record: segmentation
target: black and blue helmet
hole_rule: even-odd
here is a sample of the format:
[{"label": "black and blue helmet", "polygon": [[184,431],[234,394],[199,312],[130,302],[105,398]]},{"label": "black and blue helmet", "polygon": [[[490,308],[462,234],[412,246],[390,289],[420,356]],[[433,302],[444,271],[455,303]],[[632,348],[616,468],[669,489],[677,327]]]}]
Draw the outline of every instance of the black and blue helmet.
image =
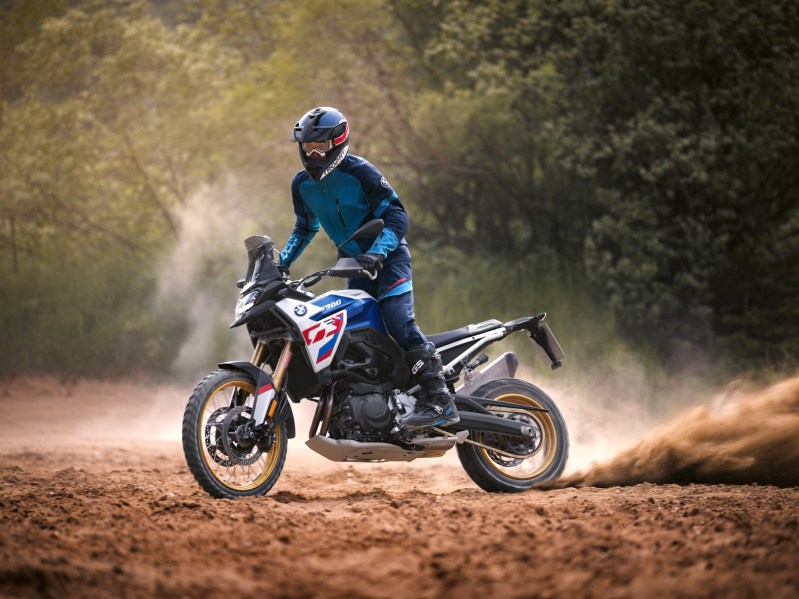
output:
[{"label": "black and blue helmet", "polygon": [[347,118],[338,110],[331,107],[317,107],[307,112],[295,125],[293,130],[292,141],[297,142],[300,156],[303,166],[313,180],[320,181],[337,167],[346,156],[348,145],[349,128]]}]

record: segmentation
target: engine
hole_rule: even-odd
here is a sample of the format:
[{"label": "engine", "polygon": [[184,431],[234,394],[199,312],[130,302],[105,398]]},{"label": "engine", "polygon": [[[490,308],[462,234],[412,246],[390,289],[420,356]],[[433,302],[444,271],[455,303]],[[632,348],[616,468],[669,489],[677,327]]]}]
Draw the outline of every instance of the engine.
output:
[{"label": "engine", "polygon": [[390,406],[387,399],[390,391],[390,385],[372,385],[355,383],[351,385],[341,397],[337,398],[336,404],[331,420],[331,432],[334,438],[357,440],[383,440],[389,438],[396,425],[396,413]]}]

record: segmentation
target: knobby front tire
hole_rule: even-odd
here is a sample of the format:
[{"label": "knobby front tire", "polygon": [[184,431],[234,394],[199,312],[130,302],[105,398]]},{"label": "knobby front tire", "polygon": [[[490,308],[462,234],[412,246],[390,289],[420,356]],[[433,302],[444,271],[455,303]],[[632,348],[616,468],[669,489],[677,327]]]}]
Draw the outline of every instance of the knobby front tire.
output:
[{"label": "knobby front tire", "polygon": [[569,440],[565,422],[554,401],[541,390],[530,383],[516,379],[496,379],[479,387],[471,395],[519,405],[543,408],[548,412],[533,412],[503,407],[487,407],[492,413],[522,421],[532,426],[540,436],[534,443],[503,435],[470,431],[470,439],[485,445],[498,448],[514,454],[525,453],[529,456],[524,459],[515,459],[491,450],[466,443],[457,445],[458,456],[466,472],[477,485],[488,492],[518,492],[530,489],[537,484],[556,478],[563,472],[568,458]]},{"label": "knobby front tire", "polygon": [[[233,404],[245,406],[244,410],[251,409],[254,401],[255,381],[248,375],[239,371],[221,369],[212,373],[200,382],[191,395],[184,414],[182,433],[184,454],[190,470],[201,487],[213,497],[230,499],[267,493],[277,481],[283,468],[287,452],[287,438],[284,423],[276,426],[274,440],[267,452],[256,446],[248,448],[238,445],[234,438],[235,426],[229,426],[227,439],[223,439],[224,421]],[[241,416],[241,423],[247,416]]]}]

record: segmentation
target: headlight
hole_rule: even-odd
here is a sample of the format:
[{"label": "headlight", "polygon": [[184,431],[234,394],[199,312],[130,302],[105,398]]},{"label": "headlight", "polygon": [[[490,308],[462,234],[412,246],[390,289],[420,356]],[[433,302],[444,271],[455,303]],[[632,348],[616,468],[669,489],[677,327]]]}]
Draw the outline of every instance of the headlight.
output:
[{"label": "headlight", "polygon": [[248,310],[252,308],[256,300],[258,295],[258,291],[252,291],[242,296],[241,296],[237,303],[235,310],[235,319],[237,320],[243,316]]}]

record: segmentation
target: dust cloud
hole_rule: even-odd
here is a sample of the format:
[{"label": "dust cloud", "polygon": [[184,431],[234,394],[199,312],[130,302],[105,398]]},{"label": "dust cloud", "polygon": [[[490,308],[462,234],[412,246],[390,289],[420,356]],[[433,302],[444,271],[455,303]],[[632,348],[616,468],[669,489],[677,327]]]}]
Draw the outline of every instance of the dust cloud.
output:
[{"label": "dust cloud", "polygon": [[587,470],[592,464],[609,460],[636,443],[647,433],[668,418],[654,405],[687,405],[686,390],[673,385],[668,386],[668,399],[659,400],[653,390],[644,367],[634,360],[608,364],[600,373],[574,375],[565,368],[543,374],[524,364],[520,365],[517,378],[528,381],[539,387],[553,399],[564,417],[569,437],[569,457],[564,473],[568,475]]},{"label": "dust cloud", "polygon": [[160,265],[156,303],[157,309],[177,312],[176,316],[187,321],[187,334],[172,365],[172,372],[182,380],[189,381],[214,368],[218,362],[234,358],[246,359],[252,353],[245,334],[233,334],[228,330],[238,293],[234,283],[246,269],[246,254],[243,244],[244,237],[261,231],[262,227],[247,217],[250,212],[242,198],[246,195],[235,178],[229,177],[219,183],[202,187],[191,194],[183,205],[177,207],[172,213],[179,233],[174,244]]},{"label": "dust cloud", "polygon": [[547,488],[624,486],[644,483],[667,484],[749,484],[753,483],[782,486],[799,486],[799,376],[758,391],[731,390],[704,406],[693,408],[654,430],[638,443],[605,462],[547,485]]}]

